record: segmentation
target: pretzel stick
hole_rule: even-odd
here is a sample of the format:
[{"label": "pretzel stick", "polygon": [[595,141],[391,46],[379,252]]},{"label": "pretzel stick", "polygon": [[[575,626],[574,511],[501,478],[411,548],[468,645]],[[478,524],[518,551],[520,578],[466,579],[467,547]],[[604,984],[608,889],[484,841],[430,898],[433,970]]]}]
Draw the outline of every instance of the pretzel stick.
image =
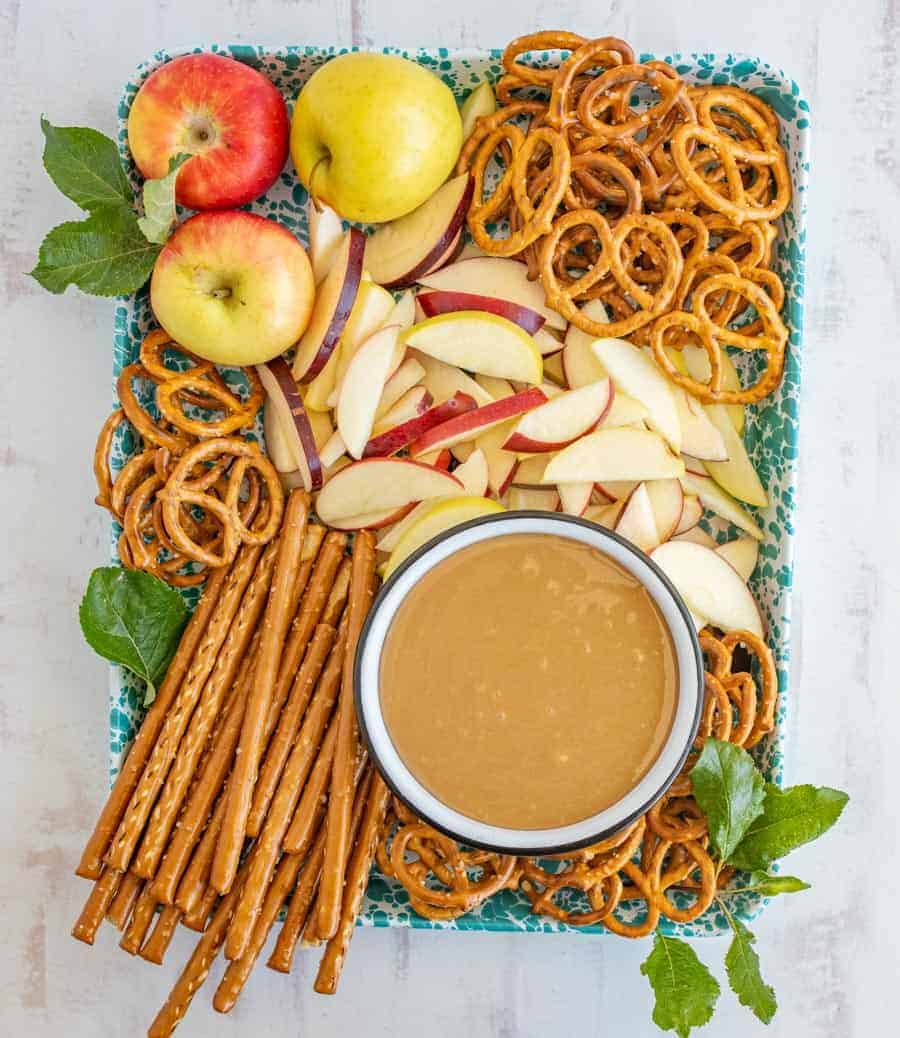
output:
[{"label": "pretzel stick", "polygon": [[167,713],[179,690],[182,680],[192,660],[209,621],[215,610],[229,570],[223,568],[212,573],[201,598],[182,635],[180,643],[152,705],[146,715],[82,854],[76,874],[87,879],[99,879],[102,869],[102,859],[122,818],[163,725]]},{"label": "pretzel stick", "polygon": [[130,872],[125,874],[119,884],[115,895],[106,914],[106,919],[112,923],[120,931],[124,929],[129,919],[134,902],[138,895],[142,886],[141,878]]},{"label": "pretzel stick", "polygon": [[352,565],[350,557],[343,557],[334,579],[333,584],[320,619],[320,622],[336,627],[343,611],[349,594],[350,578]]},{"label": "pretzel stick", "polygon": [[181,910],[175,906],[164,906],[159,915],[152,932],[140,950],[139,954],[142,959],[157,965],[162,965],[165,955],[182,915]]},{"label": "pretzel stick", "polygon": [[338,709],[338,732],[334,755],[329,799],[325,857],[319,895],[317,922],[319,935],[328,939],[336,932],[341,914],[341,901],[348,850],[349,825],[352,806],[352,774],[358,743],[353,690],[353,672],[357,645],[364,620],[371,603],[375,555],[374,536],[368,531],[361,531],[356,536],[353,549],[349,606],[348,638],[345,651]]},{"label": "pretzel stick", "polygon": [[[313,761],[334,703],[333,696],[330,702],[321,702],[317,710],[311,712],[292,748],[260,834],[254,847],[249,871],[225,945],[226,959],[237,959],[243,955],[251,935],[280,853],[283,836],[290,822]],[[334,629],[320,624],[301,668],[297,684],[311,689],[317,680],[335,637]]]},{"label": "pretzel stick", "polygon": [[122,871],[127,868],[154,802],[176,753],[181,738],[233,620],[262,550],[255,546],[245,546],[240,551],[236,562],[228,575],[216,609],[204,633],[172,709],[166,716],[161,731],[106,855],[107,864]]},{"label": "pretzel stick", "polygon": [[135,903],[128,925],[119,944],[120,948],[132,955],[136,955],[140,951],[154,918],[157,905],[157,900],[150,883],[145,883],[140,895]]},{"label": "pretzel stick", "polygon": [[205,929],[211,912],[219,898],[218,892],[210,886],[198,901],[196,906],[191,913],[183,916],[182,921],[183,925],[189,929],[202,933]]},{"label": "pretzel stick", "polygon": [[325,807],[330,779],[337,734],[337,717],[333,716],[314,766],[305,787],[291,824],[283,842],[283,848],[286,853],[304,854],[315,835],[317,811]]},{"label": "pretzel stick", "polygon": [[225,938],[246,871],[246,865],[241,865],[230,892],[220,901],[206,930],[201,937],[170,993],[148,1030],[148,1038],[168,1038],[186,1013],[196,992],[204,982]]},{"label": "pretzel stick", "polygon": [[245,592],[235,619],[231,626],[182,739],[160,795],[152,811],[140,846],[132,865],[133,870],[145,879],[152,879],[165,849],[177,816],[226,695],[231,688],[266,603],[279,542],[277,537],[266,546]]},{"label": "pretzel stick", "polygon": [[390,792],[378,773],[374,773],[359,832],[349,864],[343,895],[339,924],[335,935],[329,940],[319,967],[314,987],[317,992],[324,994],[333,994],[337,986],[367,885],[375,852],[375,847],[386,813],[390,797]]},{"label": "pretzel stick", "polygon": [[304,492],[295,491],[291,494],[285,514],[269,599],[264,617],[253,687],[246,706],[237,753],[228,792],[228,804],[213,863],[211,882],[221,893],[226,893],[234,881],[244,840],[245,829],[263,746],[264,728],[274,689],[284,642],[290,620],[289,607],[296,568],[299,564],[309,508],[309,498]]},{"label": "pretzel stick", "polygon": [[107,867],[94,885],[72,930],[72,936],[90,945],[93,944],[98,930],[114,897],[122,876],[121,872]]},{"label": "pretzel stick", "polygon": [[209,885],[209,879],[218,839],[227,808],[228,790],[226,784],[186,870],[178,886],[175,902],[186,914],[191,914],[195,910],[200,899],[204,896]]},{"label": "pretzel stick", "polygon": [[[292,896],[274,948],[267,963],[268,967],[283,973],[289,973],[292,967],[293,958],[297,942],[306,924],[319,884],[325,844],[325,829],[321,826],[317,833],[302,873]],[[303,860],[300,855],[289,855],[290,859]]]}]

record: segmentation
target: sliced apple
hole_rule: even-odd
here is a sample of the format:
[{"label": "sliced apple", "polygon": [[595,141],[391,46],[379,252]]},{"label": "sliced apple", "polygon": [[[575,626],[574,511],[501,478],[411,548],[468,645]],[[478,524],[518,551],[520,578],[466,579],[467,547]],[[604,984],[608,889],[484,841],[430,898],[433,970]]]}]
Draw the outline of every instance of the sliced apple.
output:
[{"label": "sliced apple", "polygon": [[393,309],[385,320],[385,324],[396,324],[404,331],[415,323],[416,317],[416,298],[414,293],[411,289],[407,289],[396,299]]},{"label": "sliced apple", "polygon": [[[464,463],[476,449],[474,441],[466,441],[455,445],[450,450],[451,455],[460,463]],[[418,460],[423,460],[434,455],[439,452],[431,452],[423,456]]]},{"label": "sliced apple", "polygon": [[413,357],[424,369],[423,383],[431,392],[435,402],[440,402],[451,397],[457,392],[462,392],[472,397],[480,406],[491,403],[494,398],[487,392],[471,377],[452,364],[447,364],[424,353],[416,352]]},{"label": "sliced apple", "polygon": [[[329,521],[329,525],[337,530],[356,531],[365,529],[376,530],[391,526],[403,520],[415,506],[411,503],[397,509],[390,509],[342,517],[336,517]],[[356,463],[350,462],[347,467]]]},{"label": "sliced apple", "polygon": [[682,484],[686,492],[697,496],[703,506],[744,531],[759,542],[764,539],[764,533],[760,527],[732,496],[725,491],[708,475],[700,475],[686,470],[682,477]]},{"label": "sliced apple", "polygon": [[298,471],[294,453],[288,438],[282,430],[272,399],[267,397],[263,410],[263,427],[266,453],[279,474],[288,474]]},{"label": "sliced apple", "polygon": [[363,281],[340,340],[340,348],[338,352],[338,368],[336,374],[336,386],[338,390],[349,365],[360,346],[370,338],[379,328],[387,326],[387,319],[394,309],[394,300],[392,294],[373,281]]},{"label": "sliced apple", "polygon": [[749,581],[758,563],[759,543],[750,537],[738,537],[719,546],[715,549],[719,555],[726,559],[733,567],[745,582]]},{"label": "sliced apple", "polygon": [[[564,344],[552,331],[544,326],[533,333],[534,342],[545,359],[550,356],[558,356],[564,348]],[[560,355],[560,364],[562,359]]]},{"label": "sliced apple", "polygon": [[[729,453],[721,432],[712,421],[703,405],[680,387],[672,386],[671,390],[675,403],[681,429],[682,452],[705,461],[727,461]],[[725,420],[731,426],[726,414]],[[735,435],[732,427],[731,434]]]},{"label": "sliced apple", "polygon": [[328,413],[315,411],[307,408],[308,417],[311,425],[315,442],[319,450],[326,443],[334,431],[330,415]]},{"label": "sliced apple", "polygon": [[543,481],[553,483],[579,481],[602,482],[606,480],[636,479],[640,480],[676,478],[684,474],[684,464],[669,451],[662,437],[653,431],[625,427],[614,429],[602,429],[583,437],[561,451],[546,468]]},{"label": "sliced apple", "polygon": [[478,497],[484,496],[488,488],[488,468],[486,456],[481,449],[475,449],[470,455],[467,460],[456,467],[453,472],[454,477],[462,484],[464,492],[468,495]]},{"label": "sliced apple", "polygon": [[331,469],[339,459],[346,456],[347,448],[342,436],[339,431],[335,430],[327,442],[325,443],[320,452],[320,459],[323,466],[327,469]]},{"label": "sliced apple", "polygon": [[632,480],[605,480],[596,484],[597,489],[602,493],[607,500],[611,502],[626,499],[631,495],[638,485],[638,481]]},{"label": "sliced apple", "polygon": [[593,487],[592,482],[570,482],[557,484],[557,489],[560,500],[560,510],[567,514],[575,516],[582,516],[590,505]]},{"label": "sliced apple", "polygon": [[[364,457],[375,457],[391,455],[402,449],[411,443],[418,442],[431,430],[445,425],[456,418],[475,409],[476,405],[472,398],[458,392],[454,397],[386,429],[367,443],[364,450]],[[441,451],[446,445],[437,444],[431,449]],[[409,393],[416,393],[415,389]]]},{"label": "sliced apple", "polygon": [[337,520],[400,509],[422,500],[459,493],[461,483],[451,474],[416,461],[394,458],[372,458],[353,463],[342,469],[329,480],[317,498],[316,510],[323,522],[336,526]]},{"label": "sliced apple", "polygon": [[512,322],[517,325],[530,335],[534,336],[545,323],[545,318],[537,312],[527,307],[504,300],[478,294],[438,290],[418,293],[417,301],[426,319],[448,313],[463,311],[481,311],[494,314]]},{"label": "sliced apple", "polygon": [[472,197],[474,182],[468,172],[450,179],[415,210],[396,220],[378,227],[367,242],[366,263],[374,281],[387,288],[399,288],[413,283],[432,268],[459,235]]},{"label": "sliced apple", "polygon": [[[710,376],[710,368],[708,355],[702,347],[689,345],[684,347],[681,353],[687,373],[695,380],[702,383],[708,383]],[[740,378],[728,353],[724,350],[720,352],[722,376],[722,388],[729,391],[738,391],[742,389]],[[743,432],[745,421],[745,408],[739,404],[724,405],[735,430],[740,436]]]},{"label": "sliced apple", "polygon": [[635,426],[644,427],[649,413],[645,406],[616,386],[611,406],[603,421],[604,428],[611,428],[627,426]]},{"label": "sliced apple", "polygon": [[380,420],[408,391],[418,385],[424,378],[425,370],[415,358],[407,357],[396,371],[390,377],[384,387],[376,412],[376,421]]},{"label": "sliced apple", "polygon": [[433,403],[433,399],[426,386],[416,385],[411,388],[398,399],[390,410],[379,419],[378,417],[373,428],[373,436],[377,436],[427,411]]},{"label": "sliced apple", "polygon": [[324,280],[335,260],[344,238],[344,231],[341,219],[333,209],[310,198],[308,206],[309,256],[316,285]]},{"label": "sliced apple", "polygon": [[661,543],[646,483],[641,483],[630,496],[615,523],[614,530],[645,553],[649,553]]},{"label": "sliced apple", "polygon": [[474,129],[477,121],[480,117],[492,114],[496,109],[496,100],[493,88],[489,81],[484,80],[466,97],[460,109],[463,130],[462,139],[466,141]]},{"label": "sliced apple", "polygon": [[567,321],[546,304],[540,281],[529,281],[526,266],[516,260],[500,257],[476,256],[471,258],[456,261],[438,271],[419,278],[419,283],[428,289],[464,292],[489,296],[526,306],[542,315],[549,326],[561,330],[566,329]]},{"label": "sliced apple", "polygon": [[683,494],[683,505],[681,517],[673,535],[681,534],[697,526],[703,514],[703,508],[698,497],[694,494]]},{"label": "sliced apple", "polygon": [[512,485],[507,492],[507,507],[512,510],[534,510],[552,512],[557,512],[560,501],[559,494],[555,488],[543,488],[539,489],[523,487]]},{"label": "sliced apple", "polygon": [[[564,347],[561,360],[569,387],[574,389],[598,381],[607,376],[607,372],[594,354],[592,347],[595,337],[583,331],[574,323],[569,325],[565,335]],[[608,324],[609,318],[605,304],[599,299],[587,301],[581,311],[592,320]]]},{"label": "sliced apple", "polygon": [[681,541],[698,544],[711,549],[717,548],[717,543],[713,537],[700,526],[695,526],[670,538],[671,541]]},{"label": "sliced apple", "polygon": [[652,359],[636,346],[622,339],[608,338],[595,340],[592,346],[594,354],[612,378],[615,384],[646,407],[649,413],[646,420],[650,427],[664,437],[676,453],[681,451],[681,428],[670,382]]},{"label": "sliced apple", "polygon": [[619,518],[627,503],[626,499],[621,500],[607,505],[598,505],[590,506],[584,514],[584,518],[608,529],[614,529]]},{"label": "sliced apple", "polygon": [[308,409],[327,413],[332,407],[331,403],[335,385],[338,366],[339,346],[332,353],[322,370],[305,387],[304,401]]},{"label": "sliced apple", "polygon": [[463,496],[453,498],[433,504],[418,520],[407,529],[394,548],[382,574],[383,579],[387,579],[406,558],[435,537],[467,521],[503,511],[502,505],[483,497]]},{"label": "sliced apple", "polygon": [[504,445],[504,449],[519,452],[537,453],[560,450],[598,426],[610,408],[614,394],[610,378],[577,389],[560,393],[522,417]]},{"label": "sliced apple", "polygon": [[520,459],[513,481],[515,485],[539,488],[544,485],[543,476],[547,466],[555,455],[551,454],[539,454],[526,457]]},{"label": "sliced apple", "polygon": [[427,452],[447,447],[478,437],[492,429],[543,404],[547,399],[539,388],[533,387],[525,391],[468,411],[430,430],[410,445],[410,455],[416,457]]},{"label": "sliced apple", "polygon": [[357,459],[361,458],[372,431],[379,399],[390,370],[400,331],[397,326],[388,326],[372,335],[362,344],[351,360],[342,383],[336,410],[337,427],[351,456]]},{"label": "sliced apple", "polygon": [[510,381],[505,379],[497,378],[488,375],[478,374],[475,377],[475,381],[490,395],[493,400],[499,400],[515,394],[516,390]]},{"label": "sliced apple", "polygon": [[310,321],[298,344],[292,368],[294,377],[298,382],[309,382],[322,371],[339,343],[351,313],[361,284],[366,238],[362,231],[351,227],[338,249],[330,269],[318,289]]},{"label": "sliced apple", "polygon": [[[706,462],[706,467],[709,474],[720,486],[734,497],[749,504],[765,508],[768,504],[768,496],[748,455],[742,439],[737,433],[725,405],[711,405],[704,409],[710,421],[722,437],[728,460],[722,461],[712,459]],[[695,451],[687,451],[699,457]]]},{"label": "sliced apple", "polygon": [[734,568],[715,551],[697,544],[681,541],[670,541],[656,549],[651,556],[674,584],[691,609],[724,631],[746,630],[762,638],[763,628],[758,608],[752,595]]},{"label": "sliced apple", "polygon": [[676,531],[680,522],[684,505],[684,492],[679,479],[674,479],[648,481],[645,485],[658,535],[658,544],[667,541]]},{"label": "sliced apple", "polygon": [[512,483],[519,463],[516,455],[503,449],[502,445],[516,420],[512,419],[495,427],[480,435],[475,442],[476,448],[483,451],[488,467],[488,483],[491,493],[498,498],[502,497]]},{"label": "sliced apple", "polygon": [[[563,364],[563,352],[558,352],[550,355],[544,355],[544,376],[562,388],[569,388]],[[540,350],[542,344],[538,343]]]},{"label": "sliced apple", "polygon": [[465,370],[533,384],[542,382],[542,358],[531,337],[518,326],[502,317],[481,311],[460,311],[430,318],[414,326],[404,334],[404,340],[408,345],[437,359]]},{"label": "sliced apple", "polygon": [[445,471],[449,471],[453,458],[452,452],[448,449],[433,451],[421,456],[419,460],[434,467],[439,468]]},{"label": "sliced apple", "polygon": [[305,490],[315,490],[323,485],[323,472],[314,436],[300,392],[287,362],[279,356],[266,363],[255,366],[284,437],[285,443],[289,448],[295,460],[294,468],[300,472]]}]

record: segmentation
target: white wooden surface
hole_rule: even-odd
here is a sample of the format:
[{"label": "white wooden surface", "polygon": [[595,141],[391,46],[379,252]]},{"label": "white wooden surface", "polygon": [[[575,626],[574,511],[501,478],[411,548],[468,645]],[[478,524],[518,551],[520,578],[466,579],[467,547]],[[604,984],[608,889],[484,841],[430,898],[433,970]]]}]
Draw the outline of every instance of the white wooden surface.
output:
[{"label": "white wooden surface", "polygon": [[[74,213],[41,171],[39,116],[114,131],[116,98],[135,63],[159,47],[206,41],[499,45],[523,31],[553,27],[624,36],[641,50],[742,50],[781,65],[801,83],[814,115],[796,621],[788,779],[846,787],[853,799],[838,832],[792,858],[791,870],[813,883],[813,891],[772,905],[757,928],[764,973],[777,990],[781,1008],[769,1031],[779,1038],[861,1038],[893,1032],[889,1017],[900,969],[897,905],[900,706],[893,663],[900,618],[897,511],[900,507],[900,351],[900,7],[897,0],[754,0],[750,3],[589,0],[508,3],[501,0],[150,0],[1,0],[0,15],[2,154],[0,242],[0,453],[3,544],[0,595],[0,913],[0,1033],[33,1037],[142,1034],[187,953],[188,941],[176,939],[169,964],[161,969],[124,957],[108,927],[91,951],[68,936],[87,887],[71,873],[106,786],[105,667],[81,642],[75,611],[87,574],[106,557],[106,518],[92,503],[91,450],[110,400],[111,303],[76,294],[53,298],[25,277],[45,229]],[[185,1034],[444,1035],[491,1038],[566,1034],[654,1034],[649,990],[638,969],[649,948],[613,938],[358,932],[337,998],[311,994],[312,963],[306,956],[290,980],[259,968],[231,1020],[215,1017],[203,992],[183,1028]],[[710,1034],[744,1038],[764,1031],[725,989]],[[721,941],[697,945],[724,985]]]}]

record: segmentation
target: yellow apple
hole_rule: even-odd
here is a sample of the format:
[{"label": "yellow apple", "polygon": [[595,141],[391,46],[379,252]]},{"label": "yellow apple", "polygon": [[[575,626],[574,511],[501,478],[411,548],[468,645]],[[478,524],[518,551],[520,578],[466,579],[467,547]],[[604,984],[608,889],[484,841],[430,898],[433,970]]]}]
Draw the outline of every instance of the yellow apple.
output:
[{"label": "yellow apple", "polygon": [[462,143],[462,123],[452,92],[437,76],[411,61],[397,56],[361,52],[338,56],[316,71],[300,92],[291,124],[291,154],[301,180],[316,198],[326,203],[347,219],[371,223],[387,222],[409,213],[434,193],[451,172]]}]

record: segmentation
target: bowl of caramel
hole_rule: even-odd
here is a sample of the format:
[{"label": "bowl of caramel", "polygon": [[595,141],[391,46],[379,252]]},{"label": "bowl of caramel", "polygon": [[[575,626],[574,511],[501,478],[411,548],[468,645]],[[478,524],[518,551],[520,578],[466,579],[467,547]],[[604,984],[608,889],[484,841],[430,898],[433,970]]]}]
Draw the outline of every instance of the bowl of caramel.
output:
[{"label": "bowl of caramel", "polygon": [[462,843],[512,854],[556,854],[590,845],[616,832],[652,807],[678,774],[695,738],[704,698],[704,668],[693,617],[675,589],[651,559],[615,533],[581,519],[543,512],[517,511],[473,520],[438,536],[405,561],[382,588],[364,627],[356,656],[355,695],[361,733],[376,766],[391,789],[417,816]]}]

